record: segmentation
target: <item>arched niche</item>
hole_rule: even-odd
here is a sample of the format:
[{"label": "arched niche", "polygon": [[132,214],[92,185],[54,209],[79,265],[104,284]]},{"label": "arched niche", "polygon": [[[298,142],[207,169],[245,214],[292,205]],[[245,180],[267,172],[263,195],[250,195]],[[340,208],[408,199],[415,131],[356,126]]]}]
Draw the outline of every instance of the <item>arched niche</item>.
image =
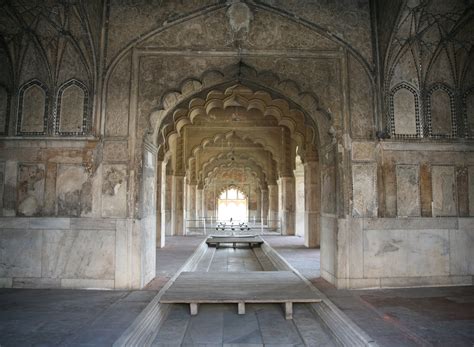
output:
[{"label": "arched niche", "polygon": [[421,136],[420,112],[419,107],[419,100],[417,91],[414,88],[407,84],[401,84],[392,89],[390,96],[390,118],[391,132],[392,136],[400,138],[415,138]]},{"label": "arched niche", "polygon": [[464,113],[465,133],[466,137],[474,138],[474,87],[470,89],[464,94],[463,100],[464,108]]},{"label": "arched niche", "polygon": [[457,123],[455,111],[454,96],[451,90],[446,86],[438,84],[430,89],[427,99],[427,112],[429,135],[433,137],[455,137],[457,134]]},{"label": "arched niche", "polygon": [[89,131],[90,125],[90,115],[89,94],[85,85],[81,82],[75,79],[72,79],[62,85],[58,90],[55,117],[55,133],[59,135],[85,135]]},{"label": "arched niche", "polygon": [[20,87],[19,94],[18,116],[17,131],[17,135],[45,135],[47,131],[48,90],[46,85],[37,80],[33,80],[26,83]]}]

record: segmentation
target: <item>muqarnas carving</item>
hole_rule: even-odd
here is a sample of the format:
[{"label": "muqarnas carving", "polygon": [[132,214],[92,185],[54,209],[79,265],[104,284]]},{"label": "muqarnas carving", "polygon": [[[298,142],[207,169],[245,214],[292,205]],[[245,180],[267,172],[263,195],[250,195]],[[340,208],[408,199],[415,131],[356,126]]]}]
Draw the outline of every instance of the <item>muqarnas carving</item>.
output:
[{"label": "muqarnas carving", "polygon": [[55,134],[62,135],[84,135],[88,134],[90,109],[89,94],[88,90],[84,84],[78,80],[72,79],[63,84],[58,91],[56,104],[55,119],[54,125],[55,129]]},{"label": "muqarnas carving", "polygon": [[18,117],[17,134],[22,135],[42,135],[46,134],[47,122],[48,96],[48,89],[45,84],[44,84],[38,80],[31,80],[20,87],[19,94]]}]

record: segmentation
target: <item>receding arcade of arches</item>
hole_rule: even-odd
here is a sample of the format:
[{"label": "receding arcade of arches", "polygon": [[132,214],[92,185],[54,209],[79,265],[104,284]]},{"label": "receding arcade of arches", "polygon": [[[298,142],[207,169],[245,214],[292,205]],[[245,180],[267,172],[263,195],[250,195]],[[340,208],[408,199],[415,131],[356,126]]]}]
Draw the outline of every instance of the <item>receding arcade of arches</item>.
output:
[{"label": "receding arcade of arches", "polygon": [[[317,127],[313,119],[288,103],[285,99],[262,90],[254,90],[236,81],[208,91],[181,103],[161,119],[154,138],[158,154],[157,169],[160,173],[157,182],[159,200],[157,242],[163,244],[166,235],[186,235],[190,226],[194,227],[206,222],[214,222],[224,218],[242,219],[242,212],[233,216],[229,211],[221,212],[225,202],[222,197],[234,199],[240,198],[245,206],[245,220],[274,228],[284,235],[303,235],[307,247],[318,247],[320,243],[320,204],[321,198]],[[303,186],[303,199],[298,187]],[[235,193],[235,197],[228,197],[229,192]]]}]

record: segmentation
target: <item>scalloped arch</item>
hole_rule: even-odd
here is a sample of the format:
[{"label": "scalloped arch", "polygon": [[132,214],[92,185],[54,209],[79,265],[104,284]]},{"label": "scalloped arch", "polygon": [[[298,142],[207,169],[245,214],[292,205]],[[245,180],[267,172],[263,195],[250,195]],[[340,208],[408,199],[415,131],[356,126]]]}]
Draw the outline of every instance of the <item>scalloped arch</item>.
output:
[{"label": "scalloped arch", "polygon": [[[332,142],[328,132],[332,124],[331,114],[321,107],[318,96],[308,91],[302,91],[295,81],[281,80],[276,74],[267,70],[259,73],[256,69],[244,64],[236,64],[226,67],[223,71],[211,70],[204,72],[200,77],[186,78],[180,85],[181,90],[179,92],[174,89],[164,93],[159,106],[151,111],[148,120],[150,126],[146,140],[157,145],[161,131],[165,124],[171,123],[182,117],[181,105],[186,105],[184,110],[193,108],[193,112],[203,112],[200,108],[229,107],[233,102],[247,100],[246,108],[260,110],[266,106],[266,116],[270,115],[277,116],[283,112],[289,110],[292,117],[303,116],[304,123],[314,128],[314,135],[313,143],[326,144]],[[214,99],[222,96],[222,92],[216,88],[238,84],[245,86],[255,86],[257,90],[250,99],[240,97],[227,100],[227,104]],[[187,120],[181,120],[180,127],[189,124]],[[199,96],[208,92],[206,100]],[[286,121],[291,126],[292,121],[289,117]],[[194,113],[190,113],[190,120],[195,117]],[[278,95],[274,99],[271,94]]]}]

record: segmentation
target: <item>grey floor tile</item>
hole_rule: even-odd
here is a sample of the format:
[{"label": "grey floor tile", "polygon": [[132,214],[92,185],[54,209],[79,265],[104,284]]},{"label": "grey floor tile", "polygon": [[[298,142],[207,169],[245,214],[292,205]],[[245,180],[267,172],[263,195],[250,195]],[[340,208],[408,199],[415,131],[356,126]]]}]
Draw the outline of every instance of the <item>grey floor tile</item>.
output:
[{"label": "grey floor tile", "polygon": [[245,315],[238,315],[235,310],[224,312],[224,320],[223,339],[224,343],[231,344],[261,344],[263,343],[256,315],[254,311],[250,309],[250,305],[246,305],[247,311]]},{"label": "grey floor tile", "polygon": [[207,305],[199,305],[199,314],[190,318],[183,342],[183,345],[215,344],[222,344],[223,340],[223,305],[211,304]]},{"label": "grey floor tile", "polygon": [[189,323],[190,317],[188,305],[172,305],[171,310],[166,318],[165,322],[161,325],[160,329],[153,343],[153,346],[166,346],[179,345],[183,342],[186,331]]},{"label": "grey floor tile", "polygon": [[256,311],[257,316],[264,344],[266,345],[273,344],[285,344],[294,345],[303,344],[298,332],[292,320],[286,320],[284,316],[282,308],[278,305],[272,304],[262,305]]}]

